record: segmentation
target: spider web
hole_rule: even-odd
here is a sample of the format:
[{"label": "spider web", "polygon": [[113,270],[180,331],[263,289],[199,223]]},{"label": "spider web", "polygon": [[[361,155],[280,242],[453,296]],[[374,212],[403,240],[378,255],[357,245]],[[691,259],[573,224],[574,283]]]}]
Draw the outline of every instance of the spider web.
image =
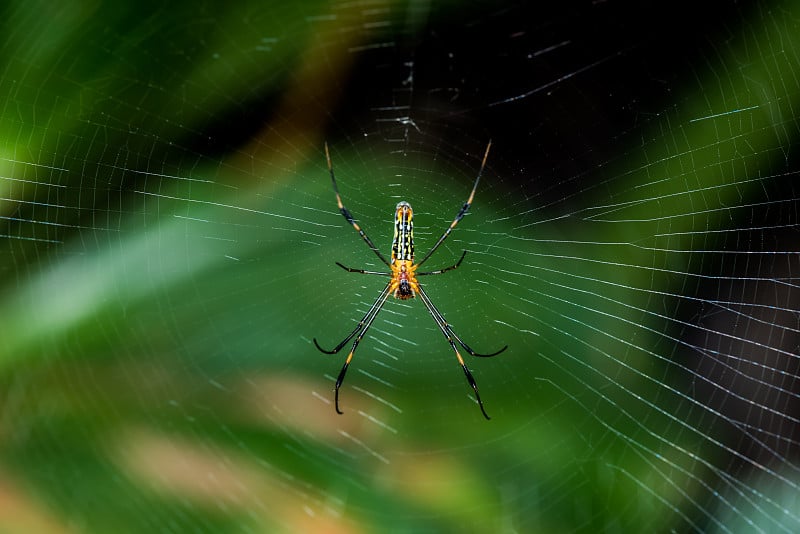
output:
[{"label": "spider web", "polygon": [[[374,2],[237,3],[223,11],[195,3],[166,7],[83,4],[62,8],[21,3],[5,6],[0,135],[0,362],[2,373],[0,424],[0,521],[11,530],[30,532],[186,531],[197,532],[424,530],[530,531],[797,531],[800,527],[798,452],[798,220],[797,159],[800,13],[792,2],[720,3],[706,10],[585,2],[534,7],[514,2],[480,5]],[[385,279],[346,273],[333,263],[377,271],[385,268],[338,213],[322,145],[328,141],[343,201],[379,248],[389,254],[393,209],[400,199],[413,204],[418,259],[433,245],[466,200],[490,138],[493,145],[472,208],[424,268],[442,269],[468,251],[459,269],[420,281],[456,332],[480,353],[510,347],[496,358],[467,358],[492,421],[485,422],[450,348],[421,302],[390,299],[361,343],[339,394],[343,416],[334,413],[332,387],[346,355],[322,355],[311,340],[331,348],[350,332],[378,295]]]}]

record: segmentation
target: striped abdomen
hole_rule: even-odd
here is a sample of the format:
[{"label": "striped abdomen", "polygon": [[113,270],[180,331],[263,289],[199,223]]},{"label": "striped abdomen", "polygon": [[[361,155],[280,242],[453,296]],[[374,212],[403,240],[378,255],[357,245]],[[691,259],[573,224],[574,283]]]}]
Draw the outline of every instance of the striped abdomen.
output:
[{"label": "striped abdomen", "polygon": [[413,262],[414,254],[413,229],[413,212],[409,203],[402,201],[396,205],[395,228],[392,248],[391,263],[394,264],[398,261],[404,261]]}]

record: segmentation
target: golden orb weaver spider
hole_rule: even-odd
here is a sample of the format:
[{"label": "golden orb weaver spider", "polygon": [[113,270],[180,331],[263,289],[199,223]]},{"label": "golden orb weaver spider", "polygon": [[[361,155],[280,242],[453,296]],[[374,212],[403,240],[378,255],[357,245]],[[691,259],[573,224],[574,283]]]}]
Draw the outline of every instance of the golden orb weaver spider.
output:
[{"label": "golden orb weaver spider", "polygon": [[466,255],[466,249],[454,265],[439,270],[424,272],[417,272],[418,268],[436,251],[467,212],[470,207],[487,160],[491,144],[491,140],[487,145],[481,166],[470,194],[453,221],[430,250],[423,257],[418,263],[414,263],[413,212],[409,203],[403,200],[397,204],[395,214],[395,225],[391,256],[391,261],[387,261],[372,241],[356,222],[351,214],[343,204],[337,185],[327,143],[325,143],[325,153],[335,195],[340,212],[382,262],[389,268],[390,272],[371,271],[351,268],[336,262],[339,267],[352,273],[386,276],[390,277],[389,281],[353,331],[333,349],[329,351],[322,348],[314,337],[313,342],[320,351],[327,354],[337,354],[350,340],[355,337],[349,353],[335,383],[335,408],[337,413],[342,414],[339,408],[339,390],[355,351],[390,295],[397,299],[406,300],[418,295],[454,351],[468,381],[474,392],[482,414],[486,419],[490,419],[484,408],[479,393],[477,384],[459,352],[456,342],[470,355],[478,357],[492,357],[504,351],[507,345],[492,354],[479,354],[463,342],[433,303],[417,279],[421,276],[441,274],[458,268]]}]

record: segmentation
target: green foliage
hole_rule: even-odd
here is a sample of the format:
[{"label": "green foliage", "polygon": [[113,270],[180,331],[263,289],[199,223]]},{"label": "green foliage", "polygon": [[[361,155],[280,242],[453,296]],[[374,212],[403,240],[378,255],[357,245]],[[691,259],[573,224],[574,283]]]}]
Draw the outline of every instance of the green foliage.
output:
[{"label": "green foliage", "polygon": [[[10,475],[8,486],[52,522],[36,523],[89,532],[385,530],[514,531],[630,530],[704,524],[692,511],[719,451],[698,435],[699,414],[690,407],[678,416],[670,380],[677,335],[670,327],[669,304],[695,267],[690,253],[710,246],[695,235],[724,226],[728,209],[759,186],[754,169],[770,169],[793,133],[798,90],[784,91],[779,82],[797,75],[795,28],[756,22],[713,70],[728,77],[656,122],[644,147],[629,147],[598,190],[583,192],[574,216],[533,225],[525,203],[515,205],[513,221],[503,210],[515,198],[508,181],[489,166],[470,213],[427,267],[450,265],[467,248],[464,266],[427,284],[432,299],[469,344],[480,351],[509,350],[497,358],[469,360],[493,421],[485,423],[445,341],[419,302],[389,303],[357,355],[341,393],[344,417],[333,411],[333,381],[344,356],[319,355],[310,339],[330,347],[349,332],[380,290],[382,279],[346,274],[334,262],[377,269],[376,260],[337,211],[321,148],[330,107],[345,85],[353,47],[363,45],[353,27],[356,11],[321,3],[245,3],[220,11],[191,3],[168,7],[142,3],[86,4],[66,8],[20,3],[5,8],[0,136],[0,213],[7,225],[0,246],[1,471]],[[419,250],[429,247],[462,205],[481,158],[454,148],[448,158],[422,154],[403,160],[377,140],[329,139],[344,200],[378,245],[389,248],[391,209],[401,196],[414,204]],[[202,133],[251,108],[264,113],[263,128],[218,147]],[[391,30],[409,17],[409,32],[424,25],[399,6],[386,5]],[[784,54],[752,54],[779,41]],[[725,110],[742,121],[718,121]],[[432,14],[444,18],[453,4]],[[648,394],[660,384],[664,397]]]}]

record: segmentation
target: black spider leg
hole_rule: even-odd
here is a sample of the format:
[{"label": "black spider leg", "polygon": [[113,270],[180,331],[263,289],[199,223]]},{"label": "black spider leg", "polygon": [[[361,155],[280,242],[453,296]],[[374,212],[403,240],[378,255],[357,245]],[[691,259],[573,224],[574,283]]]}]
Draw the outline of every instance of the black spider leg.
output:
[{"label": "black spider leg", "polygon": [[454,341],[454,339],[470,354],[474,356],[486,357],[490,357],[498,354],[508,347],[504,347],[499,351],[489,355],[478,354],[469,347],[455,334],[450,326],[442,315],[432,302],[421,286],[418,286],[418,292],[424,304],[444,335],[454,352],[464,372],[469,384],[473,389],[475,393],[476,399],[483,414],[486,419],[491,420],[486,412],[482,401],[479,394],[477,383],[465,363]]},{"label": "black spider leg", "polygon": [[426,272],[415,273],[415,276],[420,276],[441,274],[449,271],[458,268],[464,259],[467,252],[465,249],[462,254],[457,263],[453,265],[439,270]]},{"label": "black spider leg", "polygon": [[453,221],[434,245],[417,264],[418,267],[423,264],[438,248],[445,240],[461,219],[465,216],[471,205],[482,174],[483,173],[491,145],[491,140],[487,145],[480,169],[469,197],[460,210]]},{"label": "black spider leg", "polygon": [[390,266],[389,263],[372,241],[355,221],[352,215],[349,211],[343,204],[337,185],[331,160],[327,143],[325,143],[325,151],[327,163],[337,201],[338,208],[344,217],[353,227],[359,234],[372,251],[376,254],[385,265]]},{"label": "black spider leg", "polygon": [[[393,276],[393,273],[389,272],[373,271],[348,267],[339,262],[335,262],[336,265],[348,272],[361,274],[385,276]],[[458,268],[462,262],[467,252],[465,249],[456,264],[439,270],[419,273],[415,273],[415,276],[434,275],[441,274]]]},{"label": "black spider leg", "polygon": [[344,364],[339,373],[335,386],[335,408],[337,413],[342,414],[339,408],[339,390],[355,351],[364,336],[385,303],[390,293],[391,281],[385,287],[379,296],[352,332],[332,350],[328,351],[321,348],[314,337],[313,342],[320,351],[327,354],[337,354],[346,343],[355,337],[353,344]]},{"label": "black spider leg", "polygon": [[421,286],[422,285],[418,285],[418,289],[421,297],[423,300],[427,299],[427,301],[430,306],[442,320],[444,325],[451,336],[464,348],[466,352],[472,356],[486,358],[498,355],[507,349],[509,345],[506,345],[497,351],[488,354],[484,354],[476,352],[468,345],[455,333],[450,324],[446,321],[444,317]]},{"label": "black spider leg", "polygon": [[[334,262],[340,267],[348,272],[362,274],[386,276],[393,276],[393,273],[382,272],[378,271],[372,271],[348,267],[338,262]],[[439,270],[419,273],[415,273],[415,276],[433,275],[440,274],[453,270],[459,267],[468,251],[464,250],[460,258],[456,264]]]},{"label": "black spider leg", "polygon": [[361,269],[351,268],[344,265],[339,262],[334,263],[348,272],[353,273],[386,276],[392,276],[392,273],[383,272],[375,271],[370,271]]}]

